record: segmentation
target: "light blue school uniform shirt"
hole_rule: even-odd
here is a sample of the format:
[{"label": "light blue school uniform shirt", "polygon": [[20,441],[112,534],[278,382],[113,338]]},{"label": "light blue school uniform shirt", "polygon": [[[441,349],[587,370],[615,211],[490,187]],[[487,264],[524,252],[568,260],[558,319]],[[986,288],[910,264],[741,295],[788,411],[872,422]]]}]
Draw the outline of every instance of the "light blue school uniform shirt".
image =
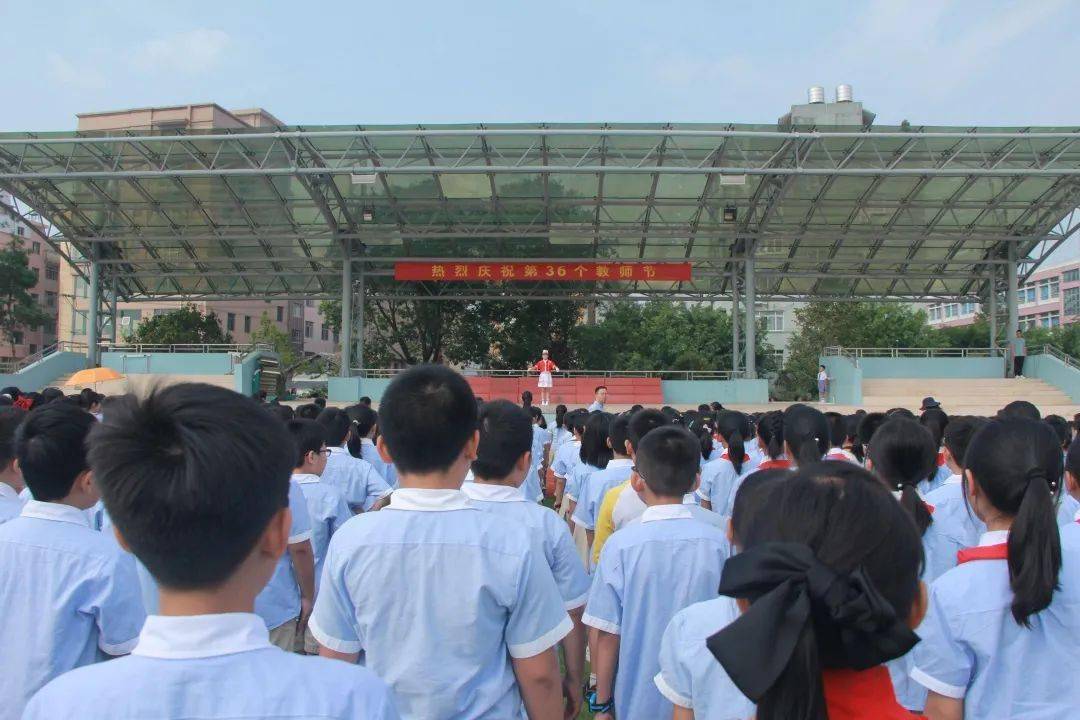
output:
[{"label": "light blue school uniform shirt", "polygon": [[591,413],[594,412],[604,412],[605,405],[597,401],[595,401],[587,407],[587,412]]},{"label": "light blue school uniform shirt", "polygon": [[542,480],[538,472],[544,459],[544,446],[551,443],[551,434],[546,430],[535,424],[532,426],[531,467],[519,490],[523,497],[534,502],[539,502],[543,499]]},{"label": "light blue school uniform shirt", "polygon": [[315,581],[317,587],[330,538],[353,514],[340,491],[336,487],[320,482],[319,476],[311,474],[296,474],[291,477],[301,490],[307,505],[311,528],[310,538],[315,562]]},{"label": "light blue school uniform shirt", "polygon": [[697,493],[700,499],[711,502],[712,510],[720,514],[730,516],[731,509],[728,505],[740,480],[750,474],[756,468],[751,459],[742,462],[741,471],[736,471],[735,466],[725,457],[706,464],[701,471],[701,481]]},{"label": "light blue school uniform shirt", "polygon": [[615,714],[621,720],[652,720],[672,717],[673,706],[657,689],[653,679],[659,671],[659,656],[663,631],[678,611],[695,603],[716,597],[728,544],[721,529],[696,521],[686,505],[649,506],[638,523],[628,525],[611,536],[602,549],[583,618],[584,624],[621,637],[614,690]]},{"label": "light blue school uniform shirt", "polygon": [[554,455],[564,444],[573,440],[573,434],[571,430],[565,427],[560,428],[556,427],[552,433],[552,451]]},{"label": "light blue school uniform shirt", "polygon": [[571,501],[577,502],[588,477],[595,472],[600,472],[602,469],[584,462],[580,462],[573,467],[566,481],[564,488],[564,496]]},{"label": "light blue school uniform shirt", "polygon": [[952,470],[946,465],[936,466],[935,475],[927,480],[921,481],[918,485],[919,492],[924,496],[941,487],[953,476]]},{"label": "light blue school uniform shirt", "polygon": [[1059,499],[1057,509],[1057,519],[1059,526],[1067,526],[1075,522],[1080,512],[1080,503],[1070,495],[1063,493]]},{"label": "light blue school uniform shirt", "polygon": [[[291,559],[291,554],[286,550],[276,564],[273,575],[266,586],[255,599],[255,613],[262,617],[268,629],[273,629],[299,617],[301,600],[299,587]],[[310,541],[312,537],[312,524],[307,502],[299,484],[291,478],[289,492],[289,507],[292,517],[288,541],[289,545]]]},{"label": "light blue school uniform shirt", "polygon": [[663,634],[659,656],[659,671],[654,677],[654,683],[662,695],[674,705],[693,710],[695,720],[746,720],[754,715],[755,705],[742,694],[706,646],[707,639],[739,618],[739,611],[734,598],[717,597],[687,607],[675,614]]},{"label": "light blue school uniform shirt", "polygon": [[18,517],[0,526],[0,677],[0,720],[17,719],[30,697],[50,680],[72,669],[132,651],[145,619],[133,559],[89,526],[84,511],[67,505],[29,500]]},{"label": "light blue school uniform shirt", "polygon": [[962,549],[975,546],[986,529],[965,500],[960,475],[952,475],[942,486],[926,494],[924,502],[933,507],[932,522],[923,537],[923,543],[926,560],[923,580],[929,584],[957,565],[957,553]]},{"label": "light blue school uniform shirt", "polygon": [[370,438],[363,438],[361,441],[361,447],[362,459],[373,466],[388,486],[392,488],[396,486],[396,472],[391,472],[394,466],[382,460],[375,443]]},{"label": "light blue school uniform shirt", "polygon": [[372,464],[365,459],[353,457],[345,447],[331,447],[325,468],[321,476],[321,481],[337,488],[345,498],[346,502],[354,509],[366,511],[371,509],[376,501],[391,492],[390,487]]},{"label": "light blue school uniform shirt", "polygon": [[0,524],[17,517],[19,515],[25,502],[13,488],[5,483],[0,482]]},{"label": "light blue school uniform shirt", "polygon": [[522,497],[518,488],[473,482],[462,486],[462,490],[474,505],[482,510],[494,513],[527,529],[532,539],[537,543],[552,574],[564,602],[565,609],[572,610],[584,606],[589,592],[590,581],[565,521],[549,508],[529,501]]},{"label": "light blue school uniform shirt", "polygon": [[[975,560],[963,563],[940,577],[931,587],[928,614],[917,631],[922,640],[915,648],[913,678],[932,692],[964,701],[965,719],[1055,720],[1075,717],[1080,704],[1080,684],[1074,681],[1080,674],[1080,628],[1080,532],[1067,527],[1061,530],[1062,565],[1059,577],[1060,585],[1049,607],[1030,618],[1030,629],[1015,623],[1010,608],[1013,599],[1006,560]],[[982,536],[979,546],[1007,543],[1008,531],[989,531]]]},{"label": "light blue school uniform shirt", "polygon": [[390,685],[403,718],[434,720],[442,718],[518,717],[522,703],[510,659],[532,657],[554,647],[573,627],[550,571],[524,527],[473,506],[462,491],[398,488],[382,511],[355,516],[331,539],[319,593],[309,627],[320,644],[341,653],[365,653],[365,665]]},{"label": "light blue school uniform shirt", "polygon": [[580,462],[580,452],[581,442],[577,440],[571,439],[560,446],[553,456],[552,467],[554,474],[558,477],[568,480],[572,471]]},{"label": "light blue school uniform shirt", "polygon": [[259,617],[248,612],[197,616],[150,616],[130,656],[73,671],[50,683],[32,699],[23,718],[27,720],[121,720],[168,719],[233,720],[259,718],[282,720],[341,719],[398,720],[393,699],[387,686],[363,667],[323,658],[296,655],[271,646],[265,626]]},{"label": "light blue school uniform shirt", "polygon": [[574,522],[589,530],[595,529],[601,504],[607,491],[627,481],[630,477],[633,461],[628,458],[617,458],[610,461],[605,469],[593,472],[583,479],[572,518]]}]

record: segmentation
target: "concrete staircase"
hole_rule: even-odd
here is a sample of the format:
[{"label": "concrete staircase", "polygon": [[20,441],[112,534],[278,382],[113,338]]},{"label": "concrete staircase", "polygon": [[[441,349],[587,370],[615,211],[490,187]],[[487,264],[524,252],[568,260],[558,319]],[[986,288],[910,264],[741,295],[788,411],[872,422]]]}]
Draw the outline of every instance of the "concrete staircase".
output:
[{"label": "concrete staircase", "polygon": [[1043,414],[1060,414],[1069,418],[1080,409],[1064,392],[1045,382],[1030,378],[1007,379],[987,378],[921,378],[917,379],[863,379],[863,408],[872,411],[881,411],[896,407],[904,407],[917,412],[924,397],[932,396],[942,404],[944,410],[951,415],[962,414],[991,415],[1013,400],[1026,400],[1038,406]]}]

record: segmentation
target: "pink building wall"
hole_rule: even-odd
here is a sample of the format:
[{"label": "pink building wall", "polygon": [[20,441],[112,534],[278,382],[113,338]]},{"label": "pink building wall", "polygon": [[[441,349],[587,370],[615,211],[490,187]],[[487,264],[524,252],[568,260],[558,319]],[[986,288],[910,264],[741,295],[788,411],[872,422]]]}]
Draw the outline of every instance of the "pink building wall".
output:
[{"label": "pink building wall", "polygon": [[44,242],[27,228],[12,221],[4,223],[0,232],[0,248],[7,248],[21,239],[24,248],[28,253],[29,267],[38,275],[38,282],[30,291],[39,306],[51,315],[51,321],[45,326],[23,329],[12,353],[12,345],[5,338],[0,343],[0,359],[21,359],[57,342],[57,323],[60,303],[59,298],[59,277],[61,258]]}]

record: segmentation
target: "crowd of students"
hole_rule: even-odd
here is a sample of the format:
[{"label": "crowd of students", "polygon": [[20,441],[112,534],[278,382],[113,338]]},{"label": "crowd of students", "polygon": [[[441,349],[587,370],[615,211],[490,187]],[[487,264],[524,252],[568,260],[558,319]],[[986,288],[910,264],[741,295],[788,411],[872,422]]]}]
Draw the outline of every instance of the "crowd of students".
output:
[{"label": "crowd of students", "polygon": [[188,383],[155,389],[142,398],[0,391],[0,503],[0,718],[516,718],[571,719],[586,705],[597,719],[864,720],[1074,717],[1080,702],[1080,443],[1080,418],[1042,417],[1030,402],[1010,403],[993,418],[950,416],[929,397],[918,415],[905,409],[845,416],[800,405],[752,416],[711,404],[688,412],[637,407],[622,414],[558,407],[552,429],[527,394],[521,404],[476,399],[464,378],[447,368],[423,365],[402,373],[387,388],[377,412],[366,401],[349,408],[267,405],[218,387]]}]

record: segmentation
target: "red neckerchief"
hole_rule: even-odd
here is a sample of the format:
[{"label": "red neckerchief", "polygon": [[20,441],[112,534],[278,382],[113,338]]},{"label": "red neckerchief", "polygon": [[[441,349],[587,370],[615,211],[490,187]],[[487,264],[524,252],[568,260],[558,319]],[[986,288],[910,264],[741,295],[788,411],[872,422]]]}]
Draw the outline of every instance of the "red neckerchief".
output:
[{"label": "red neckerchief", "polygon": [[32,406],[32,399],[26,396],[21,396],[13,402],[14,406],[27,411],[31,410]]},{"label": "red neckerchief", "polygon": [[939,452],[937,456],[936,463],[938,467],[945,466],[945,457],[943,452]]},{"label": "red neckerchief", "polygon": [[825,456],[824,460],[843,461],[848,461],[849,459],[847,456],[841,453],[832,453]]},{"label": "red neckerchief", "polygon": [[758,466],[758,470],[777,469],[791,469],[791,461],[784,459],[770,459],[763,462]]},{"label": "red neckerchief", "polygon": [[822,674],[824,692],[829,720],[919,720],[924,718],[905,709],[897,701],[888,671],[883,665],[863,671],[840,669],[826,669]]},{"label": "red neckerchief", "polygon": [[996,544],[963,549],[958,552],[957,556],[959,564],[979,560],[1007,560],[1008,556],[1007,547],[1007,543]]},{"label": "red neckerchief", "polygon": [[[729,460],[728,450],[726,450],[721,454],[721,459],[725,460]],[[749,455],[744,454],[743,461],[744,463],[749,461],[750,459]]]}]

